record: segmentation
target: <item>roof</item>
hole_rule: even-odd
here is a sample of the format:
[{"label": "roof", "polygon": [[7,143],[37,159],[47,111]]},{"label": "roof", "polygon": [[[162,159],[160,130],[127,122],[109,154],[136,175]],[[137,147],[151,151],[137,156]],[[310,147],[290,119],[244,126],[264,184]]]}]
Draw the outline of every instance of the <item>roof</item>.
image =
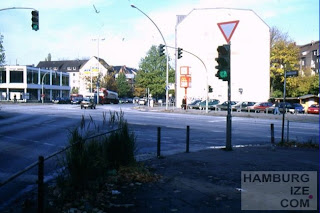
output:
[{"label": "roof", "polygon": [[137,71],[137,69],[128,67],[124,65],[125,66],[113,66],[113,68],[115,72],[115,74],[121,73],[128,74],[132,74],[136,75]]},{"label": "roof", "polygon": [[80,68],[89,60],[64,60],[62,61],[40,61],[36,67],[38,68],[45,69],[57,70],[65,72],[69,72],[71,71],[75,72],[80,70]]}]

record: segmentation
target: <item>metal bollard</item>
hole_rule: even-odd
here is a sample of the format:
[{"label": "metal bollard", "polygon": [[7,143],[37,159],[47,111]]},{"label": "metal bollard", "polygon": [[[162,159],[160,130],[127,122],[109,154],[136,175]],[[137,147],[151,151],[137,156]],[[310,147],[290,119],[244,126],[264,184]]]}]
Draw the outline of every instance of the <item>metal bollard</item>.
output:
[{"label": "metal bollard", "polygon": [[274,145],[275,141],[274,134],[274,125],[272,122],[271,127],[271,144],[273,151],[274,149]]},{"label": "metal bollard", "polygon": [[287,120],[287,144],[289,141],[289,120]]},{"label": "metal bollard", "polygon": [[43,213],[44,211],[44,158],[43,156],[39,156],[38,161],[38,213]]},{"label": "metal bollard", "polygon": [[157,130],[157,157],[160,158],[160,150],[161,136],[161,127],[158,127]]},{"label": "metal bollard", "polygon": [[189,138],[190,134],[190,128],[191,127],[187,126],[186,137],[186,153],[189,153],[189,140],[190,136]]}]

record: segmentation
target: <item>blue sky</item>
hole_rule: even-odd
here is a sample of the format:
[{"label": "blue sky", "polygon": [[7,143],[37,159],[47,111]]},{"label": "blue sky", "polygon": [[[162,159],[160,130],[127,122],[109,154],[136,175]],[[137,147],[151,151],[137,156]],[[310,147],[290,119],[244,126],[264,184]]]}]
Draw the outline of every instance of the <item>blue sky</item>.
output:
[{"label": "blue sky", "polygon": [[[31,29],[31,10],[17,9],[0,11],[0,32],[4,37],[3,44],[6,55],[6,64],[13,65],[18,64],[22,65],[31,64],[37,65],[39,61],[44,60],[50,52],[53,60],[68,60],[88,58],[98,55],[111,65],[125,65],[138,68],[139,63],[151,46],[163,43],[160,35],[154,25],[140,12],[129,5],[133,4],[143,11],[155,22],[162,32],[168,45],[174,46],[174,34],[176,19],[176,15],[188,14],[194,8],[215,8],[219,7],[251,9],[264,20],[269,27],[275,26],[283,32],[287,32],[290,38],[299,45],[309,43],[313,40],[319,40],[319,0],[313,0],[157,0],[54,0],[12,0],[8,1],[1,1],[0,9],[15,7],[30,7],[39,10],[40,30],[36,32]],[[94,5],[99,13],[95,12]],[[99,43],[96,41],[100,38]]]}]

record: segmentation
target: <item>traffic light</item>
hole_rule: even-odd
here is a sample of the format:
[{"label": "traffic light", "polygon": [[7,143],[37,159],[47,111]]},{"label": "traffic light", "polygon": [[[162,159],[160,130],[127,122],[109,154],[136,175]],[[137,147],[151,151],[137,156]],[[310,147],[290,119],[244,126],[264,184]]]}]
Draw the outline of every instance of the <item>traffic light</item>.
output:
[{"label": "traffic light", "polygon": [[208,92],[211,93],[213,92],[213,89],[209,84],[208,88]]},{"label": "traffic light", "polygon": [[158,48],[159,55],[160,57],[164,55],[164,49],[165,45],[161,44],[160,44]]},{"label": "traffic light", "polygon": [[38,31],[39,29],[39,12],[35,10],[34,10],[31,12],[32,16],[32,20],[31,18],[32,22],[32,26],[31,24],[33,30]]},{"label": "traffic light", "polygon": [[183,49],[182,48],[178,48],[178,59],[182,58],[182,51]]},{"label": "traffic light", "polygon": [[217,49],[218,53],[218,58],[215,58],[218,64],[215,68],[219,70],[218,71],[215,76],[224,81],[229,81],[230,79],[230,45],[228,44],[226,45],[220,46],[219,45]]}]

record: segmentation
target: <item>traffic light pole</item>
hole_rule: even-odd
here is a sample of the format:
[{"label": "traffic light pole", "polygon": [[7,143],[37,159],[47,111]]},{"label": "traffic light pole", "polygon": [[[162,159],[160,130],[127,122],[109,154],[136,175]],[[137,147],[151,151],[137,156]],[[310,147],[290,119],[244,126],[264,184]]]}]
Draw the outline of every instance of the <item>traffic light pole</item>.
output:
[{"label": "traffic light pole", "polygon": [[[228,81],[228,103],[227,114],[226,135],[226,150],[231,151],[232,149],[231,141],[232,129],[231,109],[231,72],[228,73],[230,73],[229,75],[230,77]],[[231,44],[230,47],[231,49]]]}]

